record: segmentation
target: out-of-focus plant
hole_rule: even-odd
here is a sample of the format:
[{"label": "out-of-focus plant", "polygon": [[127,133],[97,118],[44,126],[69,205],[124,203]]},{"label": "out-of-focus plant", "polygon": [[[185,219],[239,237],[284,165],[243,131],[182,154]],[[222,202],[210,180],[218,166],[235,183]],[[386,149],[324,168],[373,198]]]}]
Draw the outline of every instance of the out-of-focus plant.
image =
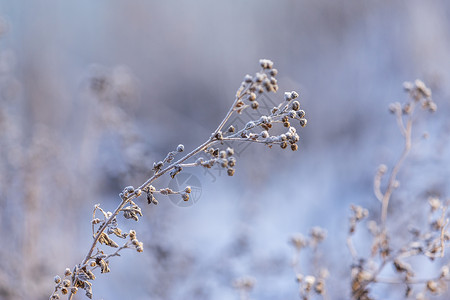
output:
[{"label": "out-of-focus plant", "polygon": [[[404,88],[408,95],[408,99],[404,104],[396,103],[391,104],[389,110],[395,115],[398,127],[403,137],[404,145],[403,150],[397,162],[390,168],[384,164],[380,165],[374,178],[374,193],[381,206],[380,218],[370,220],[367,225],[372,238],[371,254],[367,256],[359,254],[352,242],[352,237],[357,229],[357,225],[369,216],[369,211],[359,206],[352,206],[352,215],[350,219],[350,226],[347,244],[353,259],[352,270],[352,282],[351,289],[353,299],[369,300],[374,299],[370,294],[370,287],[378,283],[404,285],[405,289],[405,298],[415,295],[417,299],[427,299],[427,294],[436,295],[446,290],[446,283],[449,279],[449,267],[444,263],[438,275],[427,278],[418,278],[414,266],[407,261],[420,256],[428,257],[432,261],[444,257],[445,248],[449,245],[450,235],[448,228],[449,221],[447,212],[448,204],[433,196],[428,198],[429,209],[428,228],[424,230],[418,229],[410,230],[411,235],[407,243],[400,247],[395,247],[391,241],[400,239],[390,231],[388,219],[389,205],[392,200],[392,195],[400,185],[397,176],[413,145],[413,124],[417,117],[417,108],[432,112],[436,112],[437,106],[433,101],[431,91],[421,80],[417,80],[413,83],[409,82],[404,82]],[[390,266],[397,275],[387,277],[383,277],[383,272]],[[423,289],[419,292],[414,292],[413,285],[422,285]],[[383,189],[382,180],[387,175],[387,183]]]},{"label": "out-of-focus plant", "polygon": [[[136,231],[123,232],[119,227],[118,215],[122,214],[124,218],[138,221],[142,215],[142,211],[136,200],[145,196],[148,204],[158,204],[157,196],[178,194],[185,202],[190,200],[191,187],[187,186],[183,190],[175,191],[169,188],[156,188],[153,184],[157,179],[166,174],[173,178],[185,168],[192,167],[198,167],[211,168],[216,165],[227,170],[229,177],[235,174],[236,159],[232,148],[224,146],[224,142],[230,142],[235,141],[265,144],[270,147],[277,145],[284,149],[289,148],[295,152],[298,148],[299,136],[295,127],[290,125],[295,120],[302,127],[306,126],[305,112],[300,109],[300,104],[296,99],[299,95],[294,91],[285,93],[283,101],[277,106],[272,109],[270,115],[261,115],[256,119],[248,122],[242,129],[238,130],[236,124],[228,124],[231,116],[248,108],[257,110],[259,106],[257,99],[259,94],[272,92],[276,92],[278,88],[276,77],[278,71],[273,68],[273,62],[264,58],[260,62],[261,70],[253,76],[246,75],[236,94],[234,102],[224,118],[204,143],[180,158],[176,159],[185,150],[183,145],[178,145],[174,150],[169,152],[164,159],[153,164],[153,175],[139,187],[127,186],[120,194],[120,203],[113,212],[103,210],[99,204],[94,206],[92,218],[92,243],[84,259],[74,267],[66,269],[63,276],[54,276],[55,287],[50,299],[59,299],[61,295],[67,295],[68,299],[72,299],[79,289],[83,289],[87,297],[93,298],[92,282],[95,278],[94,271],[99,268],[101,274],[110,272],[110,261],[112,257],[120,256],[120,251],[127,248],[134,249],[138,252],[143,252],[144,244],[138,240]],[[285,132],[272,134],[273,130],[278,124],[281,128],[285,127]],[[101,245],[116,249],[108,254]],[[122,239],[126,241],[120,245],[114,238]]]},{"label": "out-of-focus plant", "polygon": [[[430,296],[435,296],[447,290],[447,283],[450,279],[450,266],[443,258],[450,241],[448,203],[443,201],[438,196],[431,196],[425,199],[428,204],[428,227],[423,230],[417,229],[409,229],[410,235],[401,248],[393,244],[403,243],[405,237],[396,235],[391,227],[398,224],[398,220],[389,218],[389,205],[392,200],[392,195],[400,185],[397,176],[413,145],[413,125],[418,115],[416,111],[419,108],[429,112],[437,111],[437,105],[433,102],[431,90],[420,80],[413,82],[404,82],[404,88],[408,95],[408,99],[404,104],[396,103],[390,104],[389,111],[394,114],[404,142],[404,147],[399,159],[390,170],[387,165],[380,165],[374,178],[374,193],[381,206],[380,211],[370,211],[358,205],[352,205],[347,240],[347,246],[352,257],[351,274],[351,298],[357,300],[371,300],[376,299],[370,292],[370,287],[379,284],[390,284],[398,287],[403,285],[405,298],[414,297],[421,300],[426,299]],[[316,227],[311,230],[309,239],[300,234],[292,237],[290,241],[295,250],[293,265],[299,287],[299,293],[300,299],[305,300],[319,296],[327,300],[326,285],[326,279],[330,272],[319,263],[317,245],[325,239],[326,235],[323,229]],[[366,256],[357,250],[353,240],[359,224],[368,219],[370,213],[375,216],[379,215],[379,219],[374,218],[367,222],[369,234],[364,236],[370,238],[372,244],[370,253]],[[434,276],[425,275],[415,271],[414,258],[424,257],[434,262],[440,259],[440,269]],[[306,275],[300,270],[300,255],[304,248],[312,248],[313,256],[311,260],[311,268],[316,273]],[[383,187],[383,178],[387,176],[387,183]],[[393,272],[389,273],[388,267],[392,268]]]}]

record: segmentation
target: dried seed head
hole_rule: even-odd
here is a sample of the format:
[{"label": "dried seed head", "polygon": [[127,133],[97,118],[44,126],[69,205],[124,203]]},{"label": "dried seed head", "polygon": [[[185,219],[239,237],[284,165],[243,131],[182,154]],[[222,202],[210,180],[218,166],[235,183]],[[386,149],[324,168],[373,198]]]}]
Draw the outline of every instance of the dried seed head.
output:
[{"label": "dried seed head", "polygon": [[318,294],[323,294],[325,291],[325,283],[323,279],[319,279],[316,284],[314,288],[315,292]]},{"label": "dried seed head", "polygon": [[441,201],[436,197],[429,197],[428,201],[431,208],[432,213],[433,212],[439,209],[441,205]]},{"label": "dried seed head", "polygon": [[294,151],[298,150],[298,145],[296,144],[292,144],[291,146],[291,150]]},{"label": "dried seed head", "polygon": [[262,131],[260,134],[261,137],[264,138],[268,138],[269,137],[269,133],[266,131]]},{"label": "dried seed head", "polygon": [[269,118],[266,116],[261,116],[259,120],[259,122],[265,124],[269,123]]},{"label": "dried seed head", "polygon": [[54,282],[57,284],[61,282],[61,279],[59,275],[56,275],[54,278]]},{"label": "dried seed head", "polygon": [[95,267],[97,265],[95,261],[91,261],[90,264],[91,267]]},{"label": "dried seed head", "polygon": [[141,189],[136,189],[134,193],[138,198],[140,196],[142,192]]},{"label": "dried seed head", "polygon": [[306,247],[307,247],[308,243],[307,239],[305,239],[303,235],[299,234],[298,234],[294,236],[290,239],[291,244],[298,250],[300,250]]},{"label": "dried seed head", "polygon": [[438,290],[438,285],[435,281],[431,280],[428,281],[426,286],[429,291],[433,293],[436,293]]},{"label": "dried seed head", "polygon": [[252,109],[257,109],[259,107],[259,103],[256,101],[254,101],[254,103],[253,101],[251,105]]},{"label": "dried seed head", "polygon": [[291,98],[294,99],[298,98],[299,95],[296,91],[292,91],[291,94]]},{"label": "dried seed head", "polygon": [[222,158],[226,158],[227,154],[225,150],[221,150],[219,153],[219,157]]},{"label": "dried seed head", "polygon": [[248,99],[250,101],[254,101],[256,98],[256,94],[253,92],[251,92],[248,96],[247,100]]},{"label": "dried seed head", "polygon": [[450,270],[448,266],[446,265],[444,265],[441,269],[440,277],[443,278],[447,277],[449,274]]},{"label": "dried seed head", "polygon": [[68,268],[66,268],[65,271],[64,275],[66,276],[70,276],[72,274],[70,269]]},{"label": "dried seed head", "polygon": [[287,148],[287,144],[284,140],[280,145],[281,148],[283,149]]},{"label": "dried seed head", "polygon": [[228,176],[233,176],[235,172],[235,169],[231,168],[228,168],[227,172]]},{"label": "dried seed head", "polygon": [[189,194],[185,193],[181,195],[183,196],[182,197],[183,201],[188,201],[190,197],[189,198]]},{"label": "dried seed head", "polygon": [[292,109],[292,110],[297,111],[300,109],[300,103],[297,101],[293,101],[291,105]]},{"label": "dried seed head", "polygon": [[284,98],[287,102],[288,101],[292,100],[292,96],[290,92],[285,92],[284,94]]},{"label": "dried seed head", "polygon": [[248,74],[246,76],[245,74],[244,81],[245,83],[249,83],[252,82],[252,76]]},{"label": "dried seed head", "polygon": [[277,69],[273,69],[270,71],[270,75],[272,76],[276,76],[278,74],[278,70]]},{"label": "dried seed head", "polygon": [[408,92],[412,90],[414,86],[411,82],[404,82],[403,85],[404,90]]},{"label": "dried seed head", "polygon": [[299,118],[304,118],[305,114],[305,111],[304,110],[301,110],[297,111],[297,114]]},{"label": "dried seed head", "polygon": [[71,282],[70,281],[66,279],[66,280],[63,281],[63,286],[65,287],[69,287]]},{"label": "dried seed head", "polygon": [[234,149],[230,147],[229,146],[226,150],[226,151],[227,156],[231,156],[234,155]]},{"label": "dried seed head", "polygon": [[236,163],[236,159],[233,157],[229,157],[228,160],[228,166],[230,167],[234,167]]},{"label": "dried seed head", "polygon": [[134,187],[132,186],[127,186],[124,190],[124,192],[129,193],[134,193]]},{"label": "dried seed head", "polygon": [[294,118],[298,115],[297,114],[295,110],[290,110],[292,111],[288,111],[290,112],[288,113],[290,118]]},{"label": "dried seed head", "polygon": [[215,136],[215,138],[219,139],[217,140],[222,140],[223,139],[223,135],[221,131],[219,131]]},{"label": "dried seed head", "polygon": [[301,127],[305,127],[307,124],[307,119],[303,118],[301,119],[300,120],[300,125]]},{"label": "dried seed head", "polygon": [[78,289],[77,287],[72,287],[71,289],[71,293],[75,295],[77,293]]},{"label": "dried seed head", "polygon": [[307,285],[307,290],[309,286],[310,289],[314,284],[316,280],[314,276],[306,276],[304,280],[306,285]]},{"label": "dried seed head", "polygon": [[283,125],[285,127],[290,127],[290,122],[284,122]]},{"label": "dried seed head", "polygon": [[427,87],[426,86],[422,80],[417,79],[414,83],[417,89],[422,95],[422,96],[427,98],[431,97],[431,90]]},{"label": "dried seed head", "polygon": [[230,125],[227,131],[231,133],[235,132],[235,127],[232,125]]},{"label": "dried seed head", "polygon": [[259,64],[260,62],[261,67],[264,69],[272,69],[273,65],[273,62],[271,60],[265,59],[260,59]]},{"label": "dried seed head", "polygon": [[184,150],[184,145],[180,144],[177,146],[177,152],[183,152]]},{"label": "dried seed head", "polygon": [[190,186],[187,186],[184,191],[186,192],[184,193],[191,193],[192,190]]},{"label": "dried seed head", "polygon": [[64,295],[68,294],[68,292],[67,288],[63,287],[61,290],[61,293]]}]

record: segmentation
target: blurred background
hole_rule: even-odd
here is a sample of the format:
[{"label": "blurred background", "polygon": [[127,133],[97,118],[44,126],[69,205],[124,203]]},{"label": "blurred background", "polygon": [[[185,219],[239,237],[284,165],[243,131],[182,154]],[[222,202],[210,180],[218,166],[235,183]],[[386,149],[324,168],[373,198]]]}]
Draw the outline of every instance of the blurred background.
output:
[{"label": "blurred background", "polygon": [[[168,198],[161,198],[158,206],[142,205],[144,216],[137,222],[120,219],[122,230],[135,229],[144,245],[144,254],[128,250],[110,263],[111,273],[98,275],[93,284],[94,299],[240,299],[232,284],[235,279],[249,274],[257,281],[250,299],[298,299],[298,288],[291,263],[294,251],[288,240],[297,231],[307,235],[312,226],[320,226],[327,230],[327,237],[321,246],[321,264],[329,269],[328,294],[331,299],[349,299],[351,257],[345,245],[351,203],[369,207],[371,219],[378,216],[379,206],[372,192],[373,177],[380,162],[392,166],[402,150],[402,138],[388,109],[389,103],[406,99],[402,86],[403,81],[420,78],[432,89],[438,112],[420,115],[415,132],[416,146],[400,175],[401,187],[395,199],[400,203],[392,213],[400,229],[424,208],[429,192],[445,198],[449,196],[450,154],[449,134],[450,66],[450,1],[335,1],[331,0],[233,1],[17,1],[0,0],[0,234],[0,299],[47,299],[53,288],[53,276],[80,262],[90,246],[92,207],[99,202],[105,210],[113,210],[119,202],[118,193],[127,185],[139,186],[151,175],[151,166],[182,142],[189,151],[208,138],[226,113],[245,74],[259,70],[258,59],[272,59],[279,72],[280,91],[269,98],[277,103],[285,91],[297,90],[309,125],[300,131],[299,152],[252,145],[239,153],[236,173],[232,178],[217,170],[185,170],[199,179],[202,194],[194,206],[184,207],[175,206]],[[400,294],[385,285],[372,290],[376,299],[397,299]],[[305,275],[315,271],[306,252],[301,262]],[[161,189],[171,183],[167,178],[157,183]],[[355,243],[365,244],[367,238],[361,233]],[[419,139],[424,131],[430,132],[428,140]],[[85,299],[81,292],[75,299]]]}]

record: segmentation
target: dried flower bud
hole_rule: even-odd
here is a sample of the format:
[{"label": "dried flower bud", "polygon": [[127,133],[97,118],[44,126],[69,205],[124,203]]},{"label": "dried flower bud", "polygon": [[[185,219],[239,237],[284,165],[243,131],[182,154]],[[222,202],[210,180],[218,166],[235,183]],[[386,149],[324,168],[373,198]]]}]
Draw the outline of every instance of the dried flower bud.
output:
[{"label": "dried flower bud", "polygon": [[273,62],[271,60],[265,59],[260,59],[259,64],[260,62],[261,67],[264,69],[272,69],[273,65]]},{"label": "dried flower bud", "polygon": [[226,151],[227,156],[231,156],[234,155],[234,149],[230,147],[229,146],[226,150]]},{"label": "dried flower bud", "polygon": [[61,290],[61,293],[64,295],[68,294],[68,292],[67,288],[63,287]]},{"label": "dried flower bud", "polygon": [[256,94],[253,92],[251,92],[248,96],[248,98],[246,98],[250,101],[252,101],[256,100]]},{"label": "dried flower bud", "polygon": [[66,268],[65,271],[64,275],[66,276],[70,276],[72,274],[70,269],[68,268]]},{"label": "dried flower bud", "polygon": [[189,198],[189,194],[185,193],[181,195],[183,196],[182,197],[183,201],[188,201],[190,197]]},{"label": "dried flower bud", "polygon": [[245,74],[244,81],[244,82],[248,83],[252,82],[252,76],[248,74],[246,76]]},{"label": "dried flower bud", "polygon": [[287,148],[287,144],[284,140],[280,145],[281,148],[283,149]]},{"label": "dried flower bud", "polygon": [[273,69],[270,71],[270,75],[272,76],[276,76],[278,74],[278,70],[277,69]]},{"label": "dried flower bud", "polygon": [[140,196],[142,192],[141,189],[136,189],[134,193],[138,198]]},{"label": "dried flower bud", "polygon": [[292,96],[290,92],[285,92],[284,94],[284,98],[287,102],[288,101],[292,100]]},{"label": "dried flower bud", "polygon": [[438,290],[438,285],[435,281],[429,280],[428,282],[427,280],[427,285],[426,285],[428,290],[433,293],[436,293]]},{"label": "dried flower bud", "polygon": [[191,193],[192,190],[190,186],[187,186],[184,191],[186,192],[184,193]]},{"label": "dried flower bud", "polygon": [[235,169],[231,168],[228,168],[227,171],[228,176],[233,176],[235,172]]},{"label": "dried flower bud", "polygon": [[54,282],[57,284],[61,282],[61,279],[59,275],[56,275],[54,278]]},{"label": "dried flower bud", "polygon": [[65,287],[69,287],[71,282],[70,281],[66,279],[66,280],[63,281],[63,286]]},{"label": "dried flower bud", "polygon": [[235,132],[235,127],[232,125],[230,125],[227,131],[231,133]]},{"label": "dried flower bud", "polygon": [[404,90],[408,92],[412,90],[414,86],[413,85],[411,82],[404,82],[403,85]]},{"label": "dried flower bud", "polygon": [[177,146],[177,152],[183,152],[184,150],[184,145],[180,144]]},{"label": "dried flower bud", "polygon": [[297,101],[293,101],[291,105],[292,109],[292,110],[297,111],[300,109],[300,103]]},{"label": "dried flower bud", "polygon": [[433,212],[439,209],[441,205],[441,201],[438,198],[434,197],[429,197],[428,201],[431,208],[431,212],[432,210]]},{"label": "dried flower bud", "polygon": [[296,99],[299,95],[296,91],[292,91],[291,94],[291,99]]},{"label": "dried flower bud", "polygon": [[306,276],[304,280],[306,285],[308,286],[305,288],[309,289],[313,286],[316,280],[314,276]]},{"label": "dried flower bud", "polygon": [[292,144],[291,147],[292,152],[293,151],[297,151],[298,149],[298,145],[296,144]]},{"label": "dried flower bud", "polygon": [[299,118],[304,118],[305,116],[305,111],[303,110],[299,110],[298,112],[297,110],[297,114]]},{"label": "dried flower bud", "polygon": [[71,293],[75,295],[77,293],[78,289],[77,287],[72,287],[71,289]]},{"label": "dried flower bud", "polygon": [[300,118],[300,125],[301,127],[305,127],[307,124],[307,119],[302,118],[301,120]]},{"label": "dried flower bud", "polygon": [[288,114],[290,118],[296,118],[297,116],[297,114],[295,110],[290,110]]},{"label": "dried flower bud", "polygon": [[259,103],[256,101],[254,101],[254,103],[253,101],[251,105],[252,109],[257,109],[259,107]]}]

